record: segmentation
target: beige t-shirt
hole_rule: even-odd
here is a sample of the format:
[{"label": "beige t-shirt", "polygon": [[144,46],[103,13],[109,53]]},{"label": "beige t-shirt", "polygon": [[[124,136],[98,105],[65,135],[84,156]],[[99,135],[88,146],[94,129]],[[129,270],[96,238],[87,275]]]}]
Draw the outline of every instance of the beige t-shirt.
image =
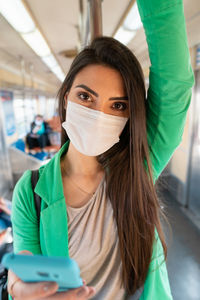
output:
[{"label": "beige t-shirt", "polygon": [[81,277],[86,280],[86,284],[96,288],[96,294],[92,299],[99,300],[122,300],[127,299],[124,288],[120,286],[121,270],[121,263],[117,230],[116,223],[113,214],[113,210],[110,202],[106,197],[106,183],[104,178],[103,178],[95,193],[89,201],[89,202],[80,208],[67,207],[68,221],[69,249],[69,254],[71,258],[75,259],[79,266],[81,271]]}]

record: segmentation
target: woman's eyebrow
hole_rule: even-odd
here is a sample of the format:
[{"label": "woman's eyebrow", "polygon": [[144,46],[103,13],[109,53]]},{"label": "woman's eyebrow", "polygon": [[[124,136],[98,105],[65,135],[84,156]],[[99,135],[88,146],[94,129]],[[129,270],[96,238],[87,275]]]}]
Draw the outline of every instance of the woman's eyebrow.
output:
[{"label": "woman's eyebrow", "polygon": [[77,85],[76,88],[80,87],[81,88],[85,89],[86,90],[95,96],[98,97],[99,95],[94,91],[87,86],[83,84],[79,85]]},{"label": "woman's eyebrow", "polygon": [[[82,88],[86,90],[92,94],[97,97],[99,96],[98,93],[97,93],[93,90],[87,86],[83,84],[79,84],[81,85],[77,85],[76,88]],[[128,100],[128,97],[127,96],[123,96],[121,97],[112,97],[108,99],[110,100]]]},{"label": "woman's eyebrow", "polygon": [[128,100],[128,97],[127,96],[123,96],[121,97],[112,97],[108,99],[110,100]]}]

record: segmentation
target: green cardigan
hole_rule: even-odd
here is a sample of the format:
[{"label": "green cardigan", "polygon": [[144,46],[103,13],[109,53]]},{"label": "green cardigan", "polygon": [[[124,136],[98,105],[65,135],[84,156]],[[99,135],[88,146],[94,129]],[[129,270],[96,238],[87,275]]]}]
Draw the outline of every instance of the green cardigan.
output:
[{"label": "green cardigan", "polygon": [[[150,74],[150,86],[148,91],[147,112],[147,126],[148,140],[150,151],[150,156],[153,166],[154,182],[156,180],[170,159],[174,151],[181,141],[183,131],[187,112],[190,102],[191,96],[191,88],[194,82],[190,61],[185,28],[182,0],[137,0],[138,6],[145,30],[148,44],[151,63]],[[63,190],[60,166],[60,158],[63,153],[67,151],[68,144],[67,142],[46,166],[41,167],[39,180],[34,191],[42,198],[41,205],[41,210],[40,233],[38,233],[38,226],[31,184],[31,170],[26,171],[15,187],[13,198],[12,218],[14,241],[14,252],[18,252],[25,249],[37,254],[41,254],[49,256],[68,256],[68,238],[66,205]],[[159,238],[156,232],[151,263],[140,300],[167,300],[172,299],[168,279],[162,246]]]}]

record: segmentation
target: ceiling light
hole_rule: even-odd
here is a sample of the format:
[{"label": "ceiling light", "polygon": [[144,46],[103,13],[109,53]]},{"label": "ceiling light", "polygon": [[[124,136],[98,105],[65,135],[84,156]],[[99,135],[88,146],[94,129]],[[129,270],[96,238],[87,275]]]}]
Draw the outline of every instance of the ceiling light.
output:
[{"label": "ceiling light", "polygon": [[17,32],[19,32],[21,36],[26,42],[33,50],[42,60],[57,77],[59,79],[62,81],[64,80],[65,76],[61,68],[58,64],[49,47],[47,43],[42,35],[35,25],[33,20],[26,9],[21,0],[0,0],[0,12]]},{"label": "ceiling light", "polygon": [[0,0],[0,13],[2,14],[15,30],[21,33],[27,33],[32,31],[35,29],[35,25],[31,17],[20,0]]},{"label": "ceiling light", "polygon": [[135,31],[128,30],[124,29],[126,28],[120,27],[116,33],[114,37],[116,39],[122,43],[126,45],[132,40],[136,33]]},{"label": "ceiling light", "polygon": [[143,26],[141,21],[138,9],[138,8],[136,1],[130,10],[123,24],[125,29],[131,30],[135,30],[135,31],[142,27]]},{"label": "ceiling light", "polygon": [[136,31],[143,26],[141,21],[137,5],[136,1],[128,13],[128,14],[122,25],[117,31],[114,36],[114,38],[118,40],[122,43],[126,45],[133,39],[136,34]]},{"label": "ceiling light", "polygon": [[64,80],[65,76],[65,75],[58,64],[53,55],[50,55],[46,57],[41,57],[42,60],[56,76],[62,81]]},{"label": "ceiling light", "polygon": [[42,57],[43,56],[45,56],[50,55],[51,51],[49,47],[41,34],[37,28],[36,30],[30,33],[24,34],[22,34],[23,39],[24,39],[35,52],[38,55]]},{"label": "ceiling light", "polygon": [[61,69],[59,65],[56,66],[50,70],[55,74],[56,74],[56,75],[62,82],[64,80],[65,76],[65,75]]},{"label": "ceiling light", "polygon": [[50,56],[41,57],[42,61],[51,69],[53,68],[57,65],[57,61],[55,59],[53,55],[48,55]]}]

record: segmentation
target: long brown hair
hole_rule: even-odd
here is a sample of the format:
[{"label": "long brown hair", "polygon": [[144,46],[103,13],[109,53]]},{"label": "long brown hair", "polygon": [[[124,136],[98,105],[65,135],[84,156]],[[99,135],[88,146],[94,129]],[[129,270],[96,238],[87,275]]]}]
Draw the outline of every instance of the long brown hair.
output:
[{"label": "long brown hair", "polygon": [[[107,66],[115,69],[121,74],[129,101],[130,113],[129,119],[120,137],[120,141],[107,151],[96,158],[102,165],[106,171],[107,196],[111,201],[118,230],[119,242],[122,265],[122,284],[129,294],[133,294],[137,289],[143,285],[147,274],[152,254],[153,243],[155,239],[155,227],[157,230],[160,238],[166,255],[166,246],[160,222],[160,207],[154,187],[148,149],[146,126],[146,117],[147,103],[143,73],[138,61],[132,52],[124,45],[112,38],[108,37],[101,37],[95,39],[90,45],[80,52],[74,60],[68,73],[59,91],[59,111],[61,122],[65,122],[64,95],[69,91],[78,72],[85,67],[91,64],[98,64]],[[66,142],[67,138],[66,132],[62,129],[61,141],[62,145]]]}]

